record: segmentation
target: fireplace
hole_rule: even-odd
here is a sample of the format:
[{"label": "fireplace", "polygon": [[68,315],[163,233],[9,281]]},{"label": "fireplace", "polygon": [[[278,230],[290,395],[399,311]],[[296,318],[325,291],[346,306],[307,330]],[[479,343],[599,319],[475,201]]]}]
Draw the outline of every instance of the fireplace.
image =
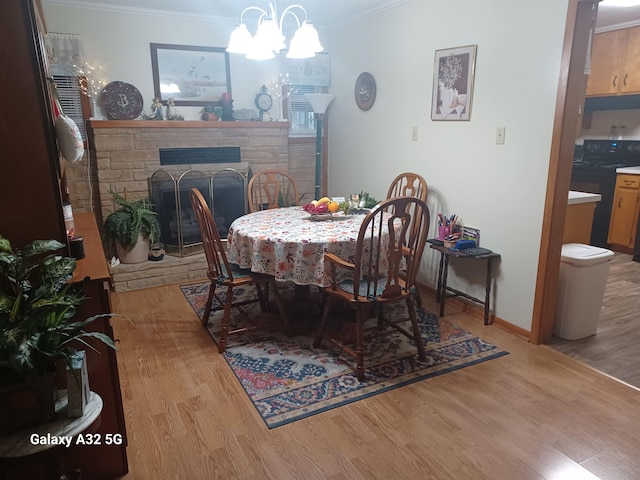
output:
[{"label": "fireplace", "polygon": [[176,255],[181,257],[202,252],[202,243],[198,226],[190,201],[190,192],[192,188],[197,188],[206,200],[221,238],[226,239],[230,223],[247,212],[247,202],[246,191],[250,168],[244,171],[228,168],[224,168],[211,175],[197,170],[190,170],[177,174],[172,174],[164,170],[158,170],[149,179],[149,197],[157,214],[161,229],[160,241],[168,254]]}]

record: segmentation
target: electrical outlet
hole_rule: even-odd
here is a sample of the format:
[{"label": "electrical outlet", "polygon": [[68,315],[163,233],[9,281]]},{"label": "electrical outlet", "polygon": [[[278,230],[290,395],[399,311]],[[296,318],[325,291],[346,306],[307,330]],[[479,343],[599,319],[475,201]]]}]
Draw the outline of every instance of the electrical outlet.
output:
[{"label": "electrical outlet", "polygon": [[413,126],[412,129],[412,141],[417,141],[418,139],[418,126]]},{"label": "electrical outlet", "polygon": [[501,145],[505,143],[505,133],[506,127],[498,127],[496,133],[496,144],[497,144]]}]

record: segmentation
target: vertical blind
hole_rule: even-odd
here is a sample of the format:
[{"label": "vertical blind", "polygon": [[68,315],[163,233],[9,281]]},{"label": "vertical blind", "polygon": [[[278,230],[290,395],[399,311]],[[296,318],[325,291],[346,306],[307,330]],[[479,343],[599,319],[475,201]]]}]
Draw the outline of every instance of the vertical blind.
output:
[{"label": "vertical blind", "polygon": [[79,129],[83,140],[86,144],[87,139],[83,113],[81,96],[82,94],[80,87],[79,78],[75,76],[53,75],[54,81],[60,104],[65,115],[69,117],[75,122]]},{"label": "vertical blind", "polygon": [[314,114],[311,105],[304,95],[308,93],[327,93],[327,87],[308,85],[289,85],[287,93],[291,92],[287,104],[287,118],[290,122],[290,133],[303,136],[307,135],[311,136],[316,134],[316,128]]}]

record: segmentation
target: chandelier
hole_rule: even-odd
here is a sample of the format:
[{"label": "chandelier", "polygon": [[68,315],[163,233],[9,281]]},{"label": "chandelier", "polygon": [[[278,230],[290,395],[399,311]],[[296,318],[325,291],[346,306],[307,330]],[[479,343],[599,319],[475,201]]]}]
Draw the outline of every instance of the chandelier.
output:
[{"label": "chandelier", "polygon": [[[302,6],[293,4],[287,7],[278,19],[276,7],[270,2],[268,12],[259,7],[251,6],[244,9],[241,14],[239,23],[231,34],[226,52],[244,54],[248,59],[261,60],[274,58],[277,53],[286,48],[285,39],[282,29],[284,19],[288,15],[292,16],[297,24],[297,29],[292,37],[286,57],[291,58],[310,58],[323,51],[317,30],[307,20],[307,12]],[[257,33],[252,36],[243,20],[245,13],[253,10],[259,12]],[[304,20],[298,16],[304,12]]]}]

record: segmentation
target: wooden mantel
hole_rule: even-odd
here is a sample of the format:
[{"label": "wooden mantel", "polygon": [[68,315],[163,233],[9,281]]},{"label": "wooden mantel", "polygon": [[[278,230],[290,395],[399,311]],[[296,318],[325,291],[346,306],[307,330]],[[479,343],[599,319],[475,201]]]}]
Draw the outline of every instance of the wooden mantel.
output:
[{"label": "wooden mantel", "polygon": [[289,128],[289,122],[271,121],[273,122],[247,121],[180,121],[158,120],[90,120],[91,129],[108,128],[204,128]]}]

